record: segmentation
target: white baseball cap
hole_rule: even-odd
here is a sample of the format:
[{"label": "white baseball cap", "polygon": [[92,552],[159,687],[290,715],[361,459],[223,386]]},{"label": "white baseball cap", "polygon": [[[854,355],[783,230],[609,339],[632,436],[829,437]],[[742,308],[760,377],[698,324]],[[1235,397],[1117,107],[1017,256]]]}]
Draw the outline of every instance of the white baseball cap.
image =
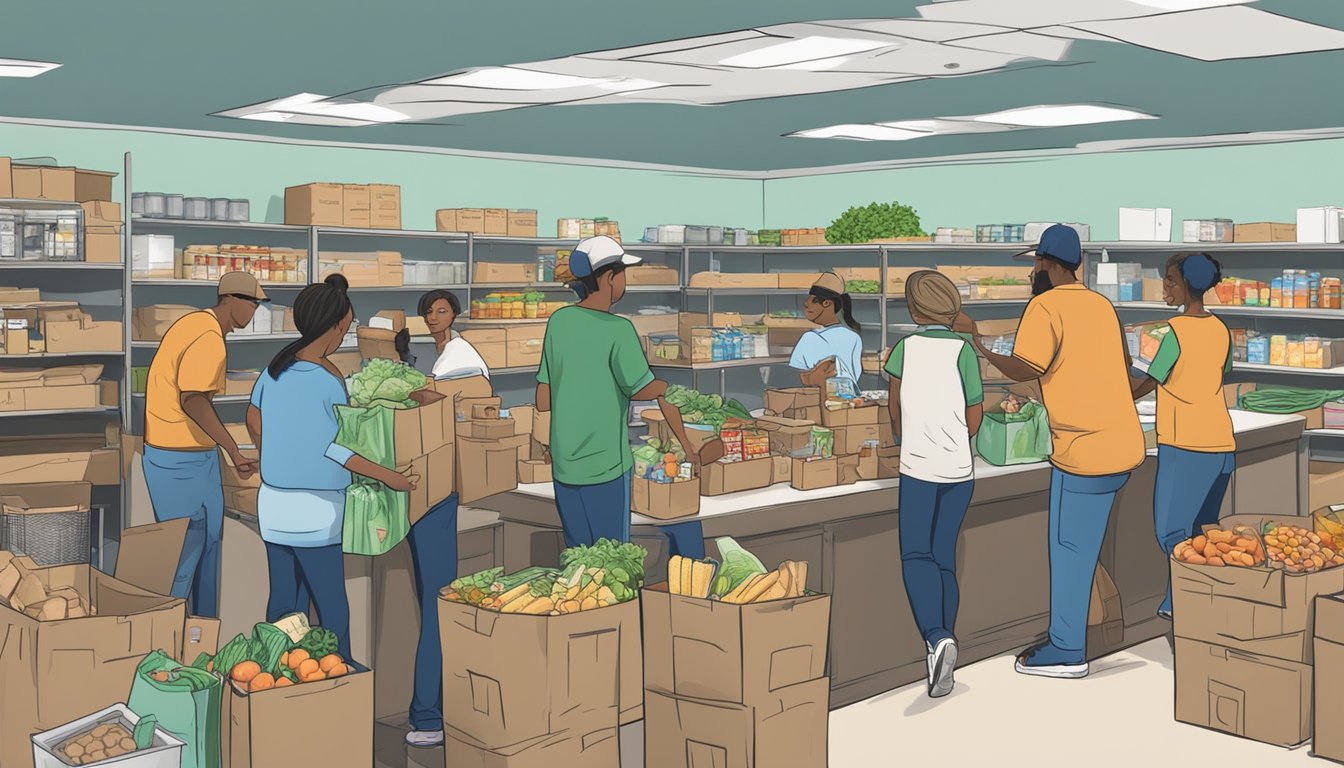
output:
[{"label": "white baseball cap", "polygon": [[634,266],[643,263],[642,258],[626,253],[620,243],[607,236],[598,236],[581,241],[570,256],[570,270],[577,278],[589,277],[602,267],[618,263],[628,266]]}]

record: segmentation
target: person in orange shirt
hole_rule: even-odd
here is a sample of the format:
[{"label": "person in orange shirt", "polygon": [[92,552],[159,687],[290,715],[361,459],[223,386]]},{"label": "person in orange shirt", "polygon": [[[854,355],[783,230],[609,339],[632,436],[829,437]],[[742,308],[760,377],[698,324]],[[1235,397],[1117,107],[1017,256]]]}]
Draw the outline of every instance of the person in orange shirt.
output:
[{"label": "person in orange shirt", "polygon": [[[1166,304],[1185,309],[1171,321],[1144,379],[1140,379],[1133,394],[1137,399],[1157,389],[1158,464],[1154,495],[1154,524],[1160,546],[1170,557],[1176,545],[1199,532],[1204,525],[1217,523],[1223,500],[1235,467],[1235,442],[1232,422],[1222,390],[1225,376],[1233,366],[1233,344],[1230,331],[1222,321],[1205,310],[1204,295],[1221,280],[1221,264],[1205,253],[1175,255],[1167,264],[1163,287]],[[1165,598],[1157,613],[1169,621],[1172,608],[1170,583]]]},{"label": "person in orange shirt", "polygon": [[961,314],[954,330],[969,332],[980,353],[1006,376],[1020,382],[1039,379],[1052,437],[1049,536],[1051,617],[1048,640],[1017,657],[1018,673],[1053,678],[1081,678],[1089,674],[1085,643],[1091,589],[1114,498],[1146,456],[1145,445],[1131,386],[1130,356],[1121,324],[1111,302],[1078,281],[1082,247],[1075,229],[1056,224],[1045,231],[1038,246],[1016,257],[1034,261],[1033,294],[1020,323],[1012,356],[997,355],[984,347],[971,319]]},{"label": "person in orange shirt", "polygon": [[234,271],[220,277],[216,306],[186,315],[173,324],[160,343],[149,370],[146,394],[145,445],[142,463],[156,520],[189,519],[188,531],[172,588],[172,597],[190,598],[192,614],[205,617],[218,616],[220,549],[223,520],[223,498],[218,448],[223,448],[244,480],[257,471],[257,461],[244,457],[215,410],[212,399],[225,388],[226,352],[225,335],[250,324],[259,302],[270,301],[253,275]]}]

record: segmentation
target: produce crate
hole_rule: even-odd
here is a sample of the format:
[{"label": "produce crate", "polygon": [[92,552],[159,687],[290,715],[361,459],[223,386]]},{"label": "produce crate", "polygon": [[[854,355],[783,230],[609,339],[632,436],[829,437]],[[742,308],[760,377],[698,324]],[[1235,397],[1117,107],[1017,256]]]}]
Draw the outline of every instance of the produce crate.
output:
[{"label": "produce crate", "polygon": [[[237,683],[226,684],[221,711],[221,736],[224,765],[233,768],[274,768],[303,765],[373,765],[374,697],[374,672],[355,662],[349,662],[354,671],[341,677],[248,693],[241,692]],[[295,739],[293,727],[298,723],[321,725],[325,732],[322,739]]]},{"label": "produce crate", "polygon": [[[82,718],[50,730],[32,736],[33,760],[34,768],[66,768],[72,763],[61,756],[64,747],[68,741],[98,727],[116,725],[133,733],[141,718],[124,704],[118,703]],[[185,743],[159,727],[154,728],[152,746],[119,757],[86,764],[96,766],[115,764],[119,768],[179,768]]]},{"label": "produce crate", "polygon": [[91,512],[88,505],[27,508],[7,503],[3,506],[0,549],[31,557],[38,565],[46,567],[70,564],[89,563],[92,551],[90,542]]}]

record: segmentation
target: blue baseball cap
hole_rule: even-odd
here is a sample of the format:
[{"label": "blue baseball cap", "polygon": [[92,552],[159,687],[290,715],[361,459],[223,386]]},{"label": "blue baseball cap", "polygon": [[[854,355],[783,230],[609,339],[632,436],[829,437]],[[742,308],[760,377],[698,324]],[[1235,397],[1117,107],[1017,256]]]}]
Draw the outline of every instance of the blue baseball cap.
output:
[{"label": "blue baseball cap", "polygon": [[1042,234],[1039,244],[1034,248],[1015,254],[1013,258],[1020,261],[1033,261],[1037,258],[1046,256],[1075,268],[1081,264],[1081,243],[1077,231],[1065,224],[1055,224],[1046,229]]},{"label": "blue baseball cap", "polygon": [[589,277],[602,267],[612,264],[618,263],[633,267],[642,263],[642,258],[628,254],[618,242],[608,236],[597,236],[580,242],[570,256],[570,270],[577,278]]}]

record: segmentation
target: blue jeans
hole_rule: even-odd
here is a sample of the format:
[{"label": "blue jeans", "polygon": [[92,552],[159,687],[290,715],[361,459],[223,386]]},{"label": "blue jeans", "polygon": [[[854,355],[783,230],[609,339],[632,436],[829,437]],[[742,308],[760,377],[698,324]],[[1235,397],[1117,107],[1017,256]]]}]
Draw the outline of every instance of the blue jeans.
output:
[{"label": "blue jeans", "polygon": [[[1223,500],[1235,467],[1235,453],[1203,453],[1162,445],[1158,449],[1158,460],[1154,496],[1154,520],[1156,536],[1163,551],[1170,557],[1177,544],[1197,534],[1205,525],[1217,524]],[[1170,583],[1160,610],[1169,613],[1172,607]]]},{"label": "blue jeans", "polygon": [[156,520],[160,522],[185,518],[189,524],[171,591],[173,597],[190,600],[193,615],[214,618],[218,616],[221,546],[224,505],[218,451],[214,449],[202,451],[173,451],[145,445],[142,464]]},{"label": "blue jeans", "polygon": [[1100,552],[1114,500],[1129,478],[1129,473],[1100,476],[1079,476],[1056,469],[1052,470],[1049,518],[1050,602],[1051,611],[1049,637],[1051,644],[1073,661],[1084,662],[1086,657],[1086,634],[1091,592]]},{"label": "blue jeans", "polygon": [[270,591],[266,612],[266,621],[273,622],[288,614],[297,612],[306,614],[309,604],[306,595],[310,595],[321,626],[335,633],[338,639],[338,652],[345,660],[351,660],[349,629],[350,615],[344,575],[344,555],[340,544],[310,548],[285,546],[266,542],[266,549]]},{"label": "blue jeans", "polygon": [[970,503],[974,486],[973,480],[956,483],[934,483],[905,476],[899,482],[899,528],[903,576],[906,593],[917,625],[924,640],[931,645],[952,637],[959,601],[959,592],[956,577],[956,547],[960,531]]},{"label": "blue jeans", "polygon": [[430,509],[410,530],[408,538],[412,556],[416,591],[420,606],[420,631],[416,655],[413,694],[409,712],[411,727],[418,731],[440,731],[443,727],[442,704],[442,662],[438,607],[439,592],[458,577],[458,495],[454,493]]},{"label": "blue jeans", "polygon": [[[628,472],[614,480],[600,484],[585,486],[570,486],[557,481],[553,482],[558,513],[561,519],[566,547],[591,545],[602,537],[627,543],[630,539],[631,488],[632,474]],[[699,520],[658,527],[669,540],[670,554],[701,560],[705,555],[703,529]]]}]

